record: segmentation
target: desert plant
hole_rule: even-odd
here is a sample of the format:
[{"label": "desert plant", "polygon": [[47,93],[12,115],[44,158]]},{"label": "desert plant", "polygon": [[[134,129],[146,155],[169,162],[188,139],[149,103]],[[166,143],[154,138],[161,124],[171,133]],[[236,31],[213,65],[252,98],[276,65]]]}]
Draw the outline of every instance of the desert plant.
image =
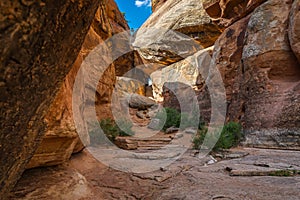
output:
[{"label": "desert plant", "polygon": [[189,127],[193,127],[197,128],[196,127],[200,130],[204,127],[205,123],[204,122],[202,119],[199,119],[199,115],[192,113],[193,114],[183,113],[181,115],[181,121],[180,128],[184,129]]},{"label": "desert plant", "polygon": [[281,176],[286,177],[300,175],[300,170],[292,170],[285,169],[281,170],[268,172],[270,173],[267,175],[272,176]]},{"label": "desert plant", "polygon": [[[105,119],[98,122],[98,121],[93,123],[91,126],[91,130],[89,131],[90,143],[92,146],[97,145],[101,145],[99,144],[105,143],[105,138],[107,137],[109,140],[113,141],[117,134],[117,130],[112,124],[114,123],[109,119]],[[104,133],[105,135],[102,134]],[[101,129],[99,128],[101,127]],[[106,137],[104,136],[106,135]],[[100,127],[99,126],[100,124]]]},{"label": "desert plant", "polygon": [[[179,127],[180,123],[181,116],[179,112],[175,109],[167,107],[160,111],[156,114],[155,118],[159,119],[160,121],[160,126],[158,127],[162,127],[162,124],[164,132],[167,128],[172,127]],[[164,123],[164,126],[163,124],[161,123]]]},{"label": "desert plant", "polygon": [[[230,122],[226,124],[225,124],[219,136],[219,138],[214,138],[219,140],[216,143],[213,148],[214,151],[217,151],[221,149],[228,149],[237,145],[238,145],[242,138],[243,137],[242,132],[242,128],[240,124],[235,122]],[[202,144],[207,134],[207,128],[203,128],[198,131],[198,133],[194,136],[193,140],[194,148],[199,149],[201,144]],[[207,137],[217,137],[217,133],[211,135]]]},{"label": "desert plant", "polygon": [[120,136],[130,136],[134,134],[134,132],[132,130],[132,126],[133,126],[131,122],[131,121],[128,120],[124,118],[120,118],[122,119],[117,119],[116,123],[117,125],[118,131]]},{"label": "desert plant", "polygon": [[195,149],[199,149],[204,140],[205,137],[208,130],[207,127],[202,127],[200,130],[199,128],[197,133],[193,138],[193,145]]},{"label": "desert plant", "polygon": [[102,119],[99,123],[101,128],[106,136],[112,141],[114,141],[114,140],[119,134],[119,129],[116,125],[115,122],[114,122],[110,119]]},{"label": "desert plant", "polygon": [[171,127],[175,127],[184,129],[190,127],[198,127],[198,129],[201,129],[204,125],[203,121],[201,120],[199,120],[199,116],[193,113],[190,114],[185,112],[181,113],[175,109],[173,108],[167,107],[163,110],[159,111],[156,116],[155,118],[159,119],[160,121],[160,126],[158,127],[163,127],[164,132],[167,128]]},{"label": "desert plant", "polygon": [[241,141],[242,137],[242,128],[240,124],[235,122],[230,122],[226,124],[224,126],[219,139],[216,145],[215,146],[216,149],[228,149],[234,146],[237,146],[240,141]]},{"label": "desert plant", "polygon": [[[103,132],[108,139],[113,142],[117,136],[124,136],[133,135],[132,127],[132,123],[130,121],[123,119],[119,119],[117,122],[117,123],[113,121],[110,119],[103,119],[98,122]],[[105,139],[99,128],[97,124],[95,124],[95,128],[90,131],[89,133],[91,145],[94,145],[101,144]]]}]

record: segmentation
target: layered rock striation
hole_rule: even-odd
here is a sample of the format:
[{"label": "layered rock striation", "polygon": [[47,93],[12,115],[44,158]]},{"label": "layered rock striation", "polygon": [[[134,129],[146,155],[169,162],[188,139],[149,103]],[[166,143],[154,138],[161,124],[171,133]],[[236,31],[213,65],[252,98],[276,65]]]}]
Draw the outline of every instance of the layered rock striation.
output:
[{"label": "layered rock striation", "polygon": [[221,33],[220,27],[216,24],[214,24],[200,2],[196,0],[185,1],[175,0],[167,0],[160,8],[156,10],[142,26],[136,34],[136,40],[134,44],[138,49],[139,54],[145,59],[153,63],[157,63],[167,65],[177,62],[193,54],[202,49],[213,45],[215,41]]},{"label": "layered rock striation", "polygon": [[[202,8],[196,8],[205,10],[211,21],[222,32],[210,45],[214,45],[210,61],[199,64],[194,70],[202,68],[205,73],[199,73],[195,85],[202,117],[208,122],[211,114],[211,103],[210,98],[214,95],[218,95],[218,91],[209,91],[208,83],[215,75],[215,68],[222,77],[222,84],[226,91],[227,113],[225,117],[226,121],[235,121],[242,124],[246,135],[245,144],[257,147],[292,149],[300,149],[299,127],[300,123],[299,116],[299,88],[300,72],[298,43],[299,27],[298,29],[299,1],[258,0],[242,1],[231,0],[227,1],[211,0],[206,0],[201,2],[193,2],[197,4],[203,4]],[[164,105],[180,109],[178,98],[186,96],[185,92],[191,85],[190,80],[184,81],[177,74],[178,69],[184,69],[186,58],[182,61],[174,60],[164,68],[151,74],[156,98],[163,94],[164,98]],[[161,14],[162,10],[172,10],[183,3],[169,0],[160,6],[143,26],[148,26],[157,22],[155,26],[165,27],[165,23],[169,20],[167,13]],[[185,21],[192,18],[193,12],[181,12],[179,8],[177,15],[182,17],[179,21]],[[153,58],[156,52],[144,51],[141,55],[145,58]],[[167,87],[172,87],[178,83],[178,91],[173,92]],[[208,40],[199,37],[199,44]],[[211,26],[207,23],[203,25],[205,30]],[[210,37],[211,32],[206,31],[207,37]],[[184,26],[190,27],[187,22]]]},{"label": "layered rock striation", "polygon": [[[100,2],[99,7],[94,17],[93,21],[82,46],[79,54],[71,70],[66,77],[65,80],[49,110],[45,118],[47,125],[46,133],[33,157],[27,166],[29,168],[44,166],[48,166],[60,164],[68,160],[72,154],[81,151],[84,147],[78,135],[74,122],[72,109],[73,85],[82,63],[88,54],[92,51],[99,45],[103,45],[105,41],[114,35],[129,30],[127,23],[113,0],[111,0],[106,3]],[[132,68],[134,60],[133,54],[126,54],[121,57],[107,66],[103,66],[103,74],[99,79],[99,83],[97,87],[96,94],[89,92],[85,92],[86,95],[84,101],[93,101],[96,95],[95,109],[100,119],[111,117],[110,105],[112,94],[116,81],[116,75],[117,69],[125,71]],[[114,43],[115,49],[122,49],[130,48],[125,39],[124,42]],[[97,74],[97,69],[90,65],[85,73],[92,74]],[[95,107],[89,103],[83,108],[87,112]],[[88,91],[89,85],[85,82],[86,85],[82,85],[83,89]],[[102,51],[97,53],[103,54],[103,58],[99,57],[99,59],[107,59]]]},{"label": "layered rock striation", "polygon": [[269,0],[254,11],[248,24],[242,58],[244,70],[244,94],[247,99],[245,104],[244,127],[247,134],[247,143],[257,146],[278,146],[283,148],[288,147],[299,146],[300,122],[299,114],[300,102],[299,103],[300,66],[294,53],[291,48],[288,37],[288,32],[290,13],[292,5],[292,1],[288,1]]},{"label": "layered rock striation", "polygon": [[0,40],[1,44],[0,51],[0,84],[1,90],[0,111],[1,115],[0,154],[0,195],[1,199],[5,199],[6,195],[14,185],[22,173],[37,147],[38,147],[47,127],[44,119],[67,74],[70,70],[79,52],[85,36],[88,31],[94,17],[100,1],[20,1],[14,0],[7,2],[0,2],[0,19],[1,23],[0,30]]}]

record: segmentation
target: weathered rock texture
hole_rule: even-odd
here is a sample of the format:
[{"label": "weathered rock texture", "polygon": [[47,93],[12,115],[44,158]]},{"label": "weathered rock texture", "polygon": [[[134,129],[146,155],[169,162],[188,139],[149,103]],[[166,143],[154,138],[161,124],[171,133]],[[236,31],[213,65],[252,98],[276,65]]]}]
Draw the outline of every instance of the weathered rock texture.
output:
[{"label": "weathered rock texture", "polygon": [[[266,2],[262,1],[203,1],[204,7],[210,16],[219,19],[219,25],[228,26],[215,43],[211,62],[206,62],[201,66],[213,77],[212,67],[216,67],[222,77],[226,92],[227,110],[226,121],[236,121],[243,125],[246,136],[245,144],[260,147],[295,149],[300,149],[300,117],[299,113],[300,104],[299,100],[300,76],[300,66],[296,56],[298,56],[298,29],[299,1],[289,1],[270,0]],[[167,73],[166,78],[161,81],[161,72],[157,70],[152,76],[155,93],[162,93],[157,91],[156,85],[164,85],[164,106],[179,108],[178,96],[185,96],[190,81],[183,81],[186,85],[175,82],[173,73]],[[211,112],[211,95],[216,95],[210,92],[205,78],[199,75],[196,82],[198,88],[196,91],[198,98],[201,115],[205,121],[209,121]],[[168,72],[168,68],[175,69],[177,65],[184,69],[183,60],[160,70]],[[175,87],[177,83],[178,89],[174,94],[168,87]],[[157,12],[168,6],[167,1]],[[163,21],[165,16],[161,16],[157,21]],[[182,82],[181,78],[177,77],[178,81]],[[233,9],[237,13],[231,12]],[[219,14],[215,9],[219,10]]]},{"label": "weathered rock texture", "polygon": [[[142,57],[150,61],[167,65],[181,60],[185,57],[192,55],[202,48],[212,46],[222,31],[217,25],[213,23],[208,15],[202,6],[201,2],[197,0],[182,1],[178,0],[167,0],[157,11],[152,14],[146,22],[145,22],[137,33],[135,45],[142,48],[138,50]],[[168,31],[170,30],[177,31],[185,35],[175,34]]]},{"label": "weathered rock texture", "polygon": [[75,60],[99,4],[99,1],[35,1],[20,1],[14,0],[0,3],[0,19],[1,23],[0,28],[1,35],[0,40],[1,45],[0,50],[0,76],[1,102],[0,111],[1,115],[0,154],[0,195],[1,199],[5,199],[6,195],[16,182],[39,144],[41,138],[45,132],[46,125],[44,122],[44,118],[67,73]]},{"label": "weathered rock texture", "polygon": [[211,59],[206,59],[210,62],[205,62],[200,65],[205,73],[199,74],[197,81],[198,90],[196,91],[199,104],[200,111],[202,119],[206,122],[210,122],[211,110],[211,106],[210,95],[215,95],[218,93],[214,89],[212,92],[206,83],[208,76],[204,74],[208,74],[213,65],[219,72],[222,78],[223,83],[226,91],[227,111],[227,117],[226,121],[242,121],[242,118],[244,115],[243,105],[244,101],[244,97],[242,94],[242,89],[243,75],[242,64],[241,60],[245,33],[249,19],[249,17],[246,17],[226,29],[215,43]]},{"label": "weathered rock texture", "polygon": [[[255,199],[270,199],[274,200],[291,199],[299,199],[300,180],[300,176],[292,175],[293,170],[300,170],[300,156],[299,151],[287,151],[277,150],[255,149],[248,148],[244,149],[238,148],[224,154],[225,160],[209,165],[205,164],[211,160],[210,156],[200,159],[194,155],[195,151],[188,151],[179,159],[174,162],[170,165],[154,172],[139,174],[118,171],[103,165],[96,160],[86,151],[73,157],[66,167],[57,169],[50,168],[40,169],[35,169],[25,172],[22,179],[14,190],[11,195],[11,199],[18,200],[63,199],[87,199],[89,200],[102,199],[186,199],[192,200],[199,199],[204,200]],[[158,147],[153,145],[154,144],[161,146],[167,144],[171,139],[169,134],[160,134],[154,137],[145,138],[144,142],[141,137],[125,143],[133,147],[138,145],[142,152],[146,149],[154,150]],[[290,177],[275,176],[273,175],[290,174]],[[160,156],[150,158],[152,159],[160,159]],[[32,183],[33,178],[38,185]],[[129,157],[124,157],[124,160],[129,159]],[[238,157],[238,159],[229,159]],[[231,169],[231,172],[226,171]]]},{"label": "weathered rock texture", "polygon": [[155,101],[147,97],[141,95],[135,94],[133,94],[129,96],[129,106],[132,108],[136,108],[142,110],[146,110],[146,109],[151,107],[151,106],[155,105]]},{"label": "weathered rock texture", "polygon": [[[247,142],[256,146],[274,146],[289,147],[300,146],[300,114],[300,104],[299,100],[300,90],[300,66],[290,47],[287,34],[289,17],[292,1],[288,0],[283,1],[275,0],[270,0],[257,8],[251,17],[247,29],[243,54],[245,88],[244,93],[247,99],[245,106],[245,121],[244,130],[249,133]],[[265,137],[259,137],[263,132]]]},{"label": "weathered rock texture", "polygon": [[142,82],[138,80],[126,77],[117,77],[116,87],[115,88],[114,92],[121,97],[129,93],[129,94],[133,94],[133,93],[141,95],[145,95],[145,83]]},{"label": "weathered rock texture", "polygon": [[[126,76],[126,74],[130,72],[135,66],[142,65],[143,63],[137,51],[133,50],[128,53],[125,54],[114,61],[116,76]],[[133,47],[129,46],[127,47],[130,49]],[[128,30],[126,27],[125,30]],[[120,44],[115,44],[118,45]],[[119,48],[118,46],[117,48]]]},{"label": "weathered rock texture", "polygon": [[[241,84],[243,81],[243,67],[241,62],[243,49],[244,45],[244,39],[249,17],[246,17],[227,28],[215,43],[214,51],[212,57],[213,63],[219,71],[223,79],[223,83],[226,91],[227,111],[227,121],[242,121],[244,114],[244,97],[242,94],[243,90]],[[208,94],[199,93],[202,95],[207,96]]]},{"label": "weathered rock texture", "polygon": [[154,12],[164,4],[167,0],[151,0],[152,7],[152,11]]},{"label": "weathered rock texture", "polygon": [[296,56],[298,60],[299,63],[300,61],[300,34],[299,36],[300,30],[300,11],[299,13],[300,7],[300,2],[299,0],[295,0],[293,3],[292,8],[290,13],[289,28],[289,38],[291,46],[292,49]]},{"label": "weathered rock texture", "polygon": [[[51,106],[46,116],[45,120],[47,124],[47,128],[46,133],[40,145],[27,166],[27,168],[31,168],[41,166],[48,166],[60,164],[69,159],[72,153],[82,150],[83,146],[77,134],[73,119],[72,106],[72,99],[73,85],[78,71],[85,57],[98,45],[102,43],[108,38],[115,34],[128,30],[129,28],[123,16],[114,1],[111,0],[106,3],[101,2],[95,16],[92,24],[86,36],[80,52],[71,70],[65,79],[64,83]],[[129,68],[132,68],[134,59],[133,54],[126,54],[107,67],[100,80],[98,85],[97,94],[90,94],[93,95],[97,95],[97,105],[96,109],[99,114],[99,118],[105,118],[111,116],[109,104],[111,100],[112,91],[116,81],[116,74],[115,66],[119,66],[120,70],[125,65],[129,65]],[[117,46],[115,48],[130,48],[124,43],[112,44]],[[93,73],[95,69],[91,67],[89,73]]]},{"label": "weathered rock texture", "polygon": [[203,6],[207,13],[213,20],[214,22],[220,24],[218,25],[223,26],[228,27],[229,26],[236,21],[244,17],[253,11],[254,9],[267,0],[203,0]]},{"label": "weathered rock texture", "polygon": [[153,89],[153,94],[155,99],[161,99],[163,91],[163,87],[166,82],[180,82],[191,87],[196,86],[199,75],[202,73],[203,77],[207,75],[207,70],[210,64],[211,58],[211,53],[214,47],[210,47],[198,52],[195,54],[185,59],[173,64],[166,67],[151,74],[152,85]]},{"label": "weathered rock texture", "polygon": [[14,195],[10,195],[10,199],[26,199],[31,200],[46,199],[81,199],[86,198],[93,194],[90,186],[85,177],[76,170],[74,169],[70,169],[66,166],[58,166],[56,167],[50,167],[38,168],[25,171],[20,180],[14,189]]}]

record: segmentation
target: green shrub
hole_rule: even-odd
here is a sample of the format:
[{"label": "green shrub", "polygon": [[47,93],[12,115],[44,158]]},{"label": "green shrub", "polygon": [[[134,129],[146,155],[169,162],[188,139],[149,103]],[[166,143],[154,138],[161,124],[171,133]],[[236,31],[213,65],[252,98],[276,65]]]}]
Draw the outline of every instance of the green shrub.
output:
[{"label": "green shrub", "polygon": [[[125,119],[120,119],[119,118],[118,123],[116,123],[110,119],[103,119],[99,122],[95,122],[98,123],[100,123],[99,124],[105,135],[110,141],[114,142],[115,138],[118,136],[126,136],[131,135],[133,134],[132,127],[132,123],[129,121]],[[95,123],[94,129],[91,131],[89,133],[91,144],[91,145],[95,145],[100,144],[104,141],[105,141],[105,138],[99,129],[98,125],[96,124]],[[121,126],[122,128],[122,129],[120,128]]]},{"label": "green shrub", "polygon": [[119,135],[122,136],[130,136],[134,134],[134,132],[132,130],[132,126],[133,126],[131,122],[132,121],[130,121],[126,119],[122,118],[117,120],[117,125],[118,125],[117,127],[119,131]]},{"label": "green shrub", "polygon": [[109,140],[114,141],[117,136],[118,136],[120,131],[119,130],[118,126],[116,126],[115,122],[114,122],[110,119],[102,119],[99,123],[102,130]]},{"label": "green shrub", "polygon": [[163,127],[164,132],[167,128],[172,127],[180,128],[184,129],[190,127],[198,127],[200,130],[204,125],[204,123],[200,120],[198,119],[198,115],[194,113],[190,114],[186,113],[181,113],[175,109],[167,107],[157,113],[156,118],[160,120],[160,124],[159,127]]},{"label": "green shrub", "polygon": [[203,127],[200,129],[198,129],[198,132],[193,139],[193,145],[195,149],[200,149],[201,145],[203,142],[206,134],[208,130],[207,127]]},{"label": "green shrub", "polygon": [[200,130],[204,127],[205,123],[204,124],[203,120],[199,119],[199,116],[198,115],[193,113],[190,115],[187,113],[182,113],[181,116],[181,121],[180,128],[184,129],[190,127],[196,127]]},{"label": "green shrub", "polygon": [[[234,122],[230,122],[226,124],[225,124],[221,132],[220,136],[213,149],[215,151],[222,149],[228,149],[232,147],[237,146],[241,140],[243,136],[242,133],[242,128],[240,124]],[[199,130],[197,134],[193,139],[194,148],[199,149],[204,140],[207,133],[207,128],[203,128]],[[207,137],[217,137],[217,133],[210,136]]]},{"label": "green shrub", "polygon": [[283,170],[273,171],[269,172],[269,174],[267,175],[272,176],[281,176],[286,177],[300,175],[300,170],[291,170],[285,169]]},{"label": "green shrub", "polygon": [[216,149],[220,149],[220,148],[224,149],[228,149],[234,146],[237,146],[241,140],[242,138],[242,128],[240,124],[233,122],[229,122],[224,126],[219,139],[216,145],[215,146]]},{"label": "green shrub", "polygon": [[[163,125],[163,128],[164,132],[167,128],[172,127],[179,127],[180,123],[181,116],[179,112],[175,109],[167,107],[163,110],[159,111],[156,116],[155,118],[159,119],[160,121],[160,126],[158,127],[162,127]],[[164,122],[164,126],[163,124]]]}]

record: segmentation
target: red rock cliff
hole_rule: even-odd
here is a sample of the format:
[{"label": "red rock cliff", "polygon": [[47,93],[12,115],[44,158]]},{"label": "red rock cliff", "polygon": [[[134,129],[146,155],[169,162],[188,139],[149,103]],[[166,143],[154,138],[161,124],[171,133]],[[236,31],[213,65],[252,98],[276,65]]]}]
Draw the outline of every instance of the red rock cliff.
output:
[{"label": "red rock cliff", "polygon": [[70,1],[66,0],[58,1],[21,1],[13,0],[11,1],[1,1],[0,6],[0,44],[0,88],[1,92],[0,109],[1,122],[0,145],[0,195],[1,199],[5,199],[6,195],[16,182],[24,170],[26,165],[32,156],[45,132],[46,126],[44,119],[55,97],[62,85],[64,79],[71,68],[79,52],[85,36],[94,17],[100,1]]},{"label": "red rock cliff", "polygon": [[[206,74],[212,74],[212,66],[217,68],[221,75],[226,92],[226,98],[227,110],[226,121],[237,121],[243,125],[246,136],[245,144],[258,147],[300,149],[299,87],[300,82],[299,48],[299,9],[300,1],[258,0],[241,1],[237,0],[219,1],[221,0],[186,1],[169,0],[162,4],[158,1],[153,1],[155,12],[142,27],[161,27],[175,30],[176,24],[180,21],[181,26],[187,26],[177,30],[189,30],[190,23],[186,23],[194,17],[192,10],[196,8],[206,10],[201,16],[209,16],[211,20],[207,23],[202,23],[202,28],[198,29],[199,34],[203,30],[209,30],[204,37],[197,38],[197,42],[205,48],[208,46],[202,44],[210,39],[209,45],[214,45],[211,60],[207,60],[207,54],[196,54],[190,52],[191,56],[200,60],[201,65],[198,70],[202,70]],[[177,76],[174,71],[185,76],[192,70],[184,67],[182,61],[174,60],[168,63],[163,61],[170,61],[168,54],[159,55],[160,51],[158,46],[157,51],[149,50],[144,50],[140,52],[143,57],[154,62],[158,62],[168,65],[164,70],[152,73],[155,96],[160,96],[163,91],[165,105],[174,107],[179,109],[179,103],[174,93],[164,86],[171,85],[168,81],[175,82],[171,78]],[[185,96],[185,88],[191,86],[196,87],[201,114],[208,122],[210,118],[210,93],[203,77],[199,74],[198,78],[190,76],[184,87],[181,83],[176,95]],[[207,28],[214,24],[215,30],[222,30],[222,34],[215,35],[216,31]],[[170,20],[176,16],[180,16],[179,20]],[[170,40],[173,38],[164,38],[164,42]],[[194,4],[190,9],[187,4]],[[171,13],[176,10],[176,14]],[[182,33],[189,34],[183,31]]]},{"label": "red rock cliff", "polygon": [[[86,36],[79,54],[71,70],[66,77],[64,82],[60,90],[50,108],[45,118],[47,125],[46,133],[41,144],[35,153],[35,154],[27,166],[27,168],[31,168],[41,166],[47,166],[56,165],[64,162],[69,159],[72,153],[82,150],[83,146],[77,134],[73,119],[72,106],[72,99],[73,85],[78,71],[85,57],[98,45],[102,43],[107,39],[115,34],[129,30],[127,23],[125,20],[123,15],[119,10],[116,4],[113,0],[111,0],[105,3],[101,2],[95,16],[91,26]],[[100,119],[104,118],[111,117],[110,104],[112,92],[116,79],[116,65],[120,70],[123,68],[131,68],[133,64],[133,60],[131,53],[120,58],[117,64],[113,63],[107,68],[99,82],[96,97],[97,95],[96,110]],[[119,43],[115,48],[127,48],[122,46],[123,44]],[[88,73],[94,73],[92,67]],[[86,106],[85,110],[92,109],[92,108]]]}]

